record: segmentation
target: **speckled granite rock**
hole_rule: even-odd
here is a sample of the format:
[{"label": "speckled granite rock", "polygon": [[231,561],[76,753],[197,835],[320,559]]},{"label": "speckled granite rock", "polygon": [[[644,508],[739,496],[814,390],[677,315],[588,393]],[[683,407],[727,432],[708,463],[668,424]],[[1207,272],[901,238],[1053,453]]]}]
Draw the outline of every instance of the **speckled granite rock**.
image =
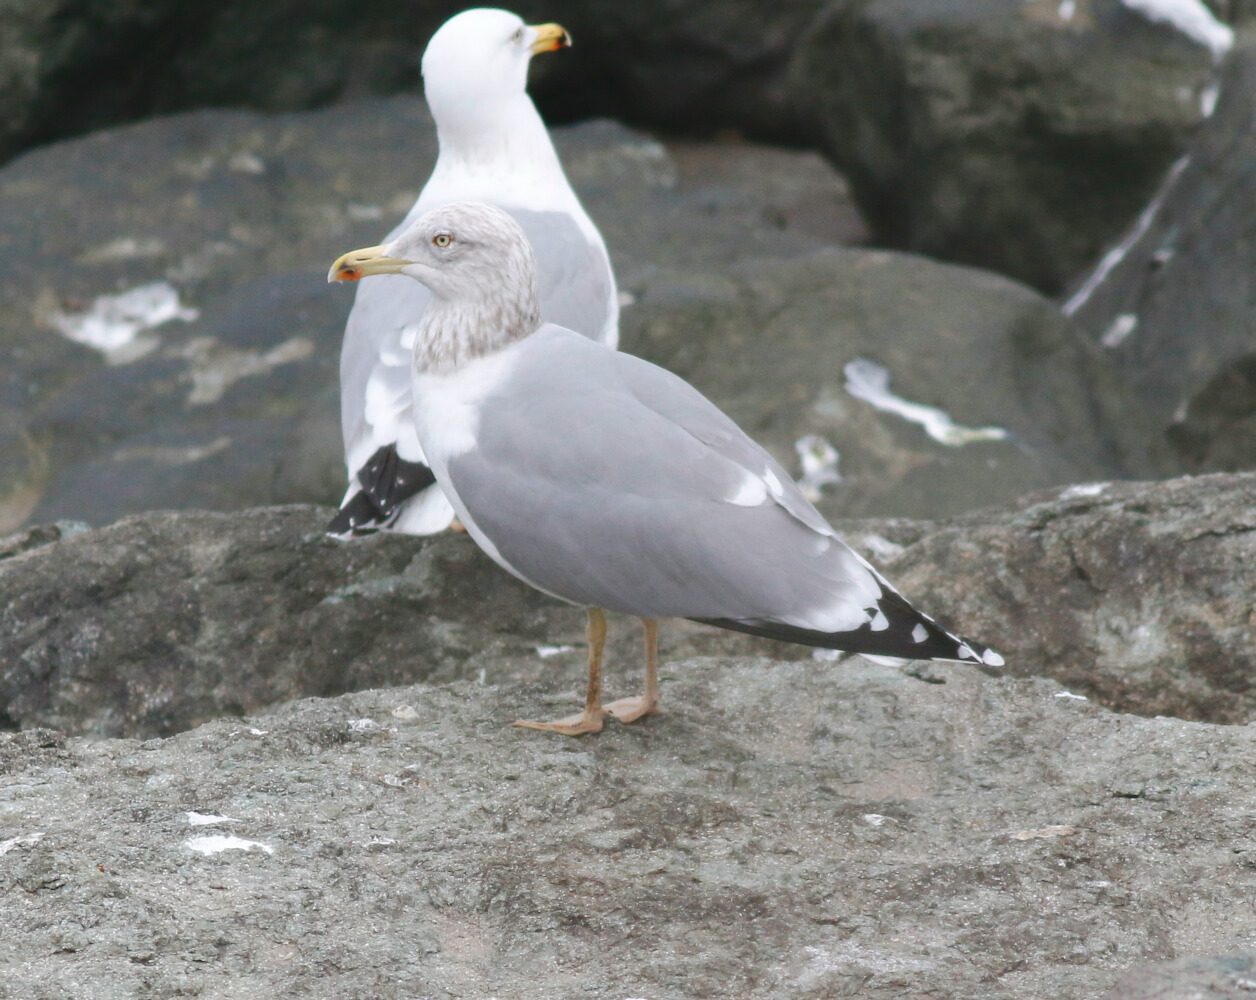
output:
[{"label": "speckled granite rock", "polygon": [[1256,935],[1256,864],[1250,804],[1256,792],[1256,733],[1248,729],[1114,715],[1045,681],[994,679],[966,667],[941,667],[930,683],[872,664],[697,659],[670,662],[662,673],[665,715],[578,741],[509,728],[515,713],[546,714],[574,695],[575,672],[560,670],[540,684],[428,684],[294,703],[262,717],[215,722],[166,740],[85,742],[42,730],[0,734],[0,990],[6,1000],[201,996],[401,999],[500,997],[804,1000],[853,995],[872,1000],[921,996],[1006,1000],[1098,996],[1131,970],[1177,956],[1237,952]]}]

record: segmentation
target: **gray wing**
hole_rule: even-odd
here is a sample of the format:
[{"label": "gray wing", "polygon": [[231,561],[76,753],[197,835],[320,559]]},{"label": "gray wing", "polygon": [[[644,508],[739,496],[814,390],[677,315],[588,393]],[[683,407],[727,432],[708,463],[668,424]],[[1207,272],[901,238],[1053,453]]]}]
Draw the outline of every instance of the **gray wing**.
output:
[{"label": "gray wing", "polygon": [[[396,443],[399,456],[411,462],[423,462],[423,454],[413,430],[410,363],[415,331],[431,296],[426,287],[403,275],[382,275],[360,282],[346,328],[341,357],[342,432],[350,481],[379,446]],[[536,252],[543,318],[613,347],[618,340],[618,316],[613,275],[604,245],[589,240],[574,217],[565,212],[526,211],[507,208],[524,229]],[[390,241],[411,221],[409,217],[385,239]]]},{"label": "gray wing", "polygon": [[855,629],[871,621],[882,590],[877,576],[835,536],[779,465],[710,402],[676,376],[636,358],[603,349],[569,332],[547,327],[529,339],[509,377],[481,405],[476,448],[449,461],[449,482],[478,528],[516,572],[543,589],[572,601],[648,618],[679,617],[781,622],[827,633]]},{"label": "gray wing", "polygon": [[544,212],[516,209],[507,209],[521,225],[533,248],[538,264],[541,315],[545,321],[574,331],[611,347],[616,347],[618,340],[618,310],[614,278],[605,246],[599,241],[592,241],[580,227],[574,216],[564,212]]}]

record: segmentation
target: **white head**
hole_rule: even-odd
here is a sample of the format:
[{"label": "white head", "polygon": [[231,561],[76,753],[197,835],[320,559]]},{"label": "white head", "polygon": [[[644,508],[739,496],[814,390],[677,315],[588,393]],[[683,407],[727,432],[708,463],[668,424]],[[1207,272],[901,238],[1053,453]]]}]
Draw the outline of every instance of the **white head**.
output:
[{"label": "white head", "polygon": [[529,63],[534,54],[551,51],[571,44],[567,32],[557,24],[527,25],[515,14],[500,9],[478,8],[461,12],[444,23],[431,38],[422,58],[422,70],[427,100],[437,122],[463,116],[488,103],[493,105],[525,93]]},{"label": "white head", "polygon": [[531,245],[519,224],[507,212],[479,202],[455,202],[427,212],[389,244],[345,253],[331,265],[328,281],[354,281],[376,274],[404,274],[428,286],[434,299],[425,310],[415,345],[415,364],[423,370],[452,368],[529,335],[540,326],[539,294],[536,262]]}]

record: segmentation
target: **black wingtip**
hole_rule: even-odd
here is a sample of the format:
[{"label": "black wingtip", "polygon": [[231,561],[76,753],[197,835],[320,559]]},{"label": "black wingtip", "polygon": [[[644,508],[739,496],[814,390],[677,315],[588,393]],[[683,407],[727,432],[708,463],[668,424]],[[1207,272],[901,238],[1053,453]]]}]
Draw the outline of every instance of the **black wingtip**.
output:
[{"label": "black wingtip", "polygon": [[377,450],[357,473],[357,479],[363,487],[347,500],[325,530],[327,534],[339,537],[367,534],[388,527],[396,518],[403,503],[435,483],[435,477],[430,468],[422,463],[411,462],[400,458],[394,445],[386,445]]},{"label": "black wingtip", "polygon": [[742,621],[731,619],[692,619],[717,627],[804,645],[907,660],[942,660],[968,663],[984,667],[999,667],[1004,665],[1004,658],[983,644],[954,635],[914,608],[900,594],[886,587],[875,608],[869,608],[873,620],[853,630],[829,633],[770,621]]}]

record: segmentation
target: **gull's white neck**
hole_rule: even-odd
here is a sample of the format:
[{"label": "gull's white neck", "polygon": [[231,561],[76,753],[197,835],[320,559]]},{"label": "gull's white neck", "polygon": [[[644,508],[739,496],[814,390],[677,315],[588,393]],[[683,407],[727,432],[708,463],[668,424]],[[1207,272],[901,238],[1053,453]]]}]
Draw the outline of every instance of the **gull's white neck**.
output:
[{"label": "gull's white neck", "polygon": [[579,207],[542,120],[526,91],[504,100],[471,100],[430,95],[428,99],[436,124],[440,150],[436,165],[416,207],[424,211],[440,202],[459,200],[490,200],[495,204],[521,208],[550,209]]}]

